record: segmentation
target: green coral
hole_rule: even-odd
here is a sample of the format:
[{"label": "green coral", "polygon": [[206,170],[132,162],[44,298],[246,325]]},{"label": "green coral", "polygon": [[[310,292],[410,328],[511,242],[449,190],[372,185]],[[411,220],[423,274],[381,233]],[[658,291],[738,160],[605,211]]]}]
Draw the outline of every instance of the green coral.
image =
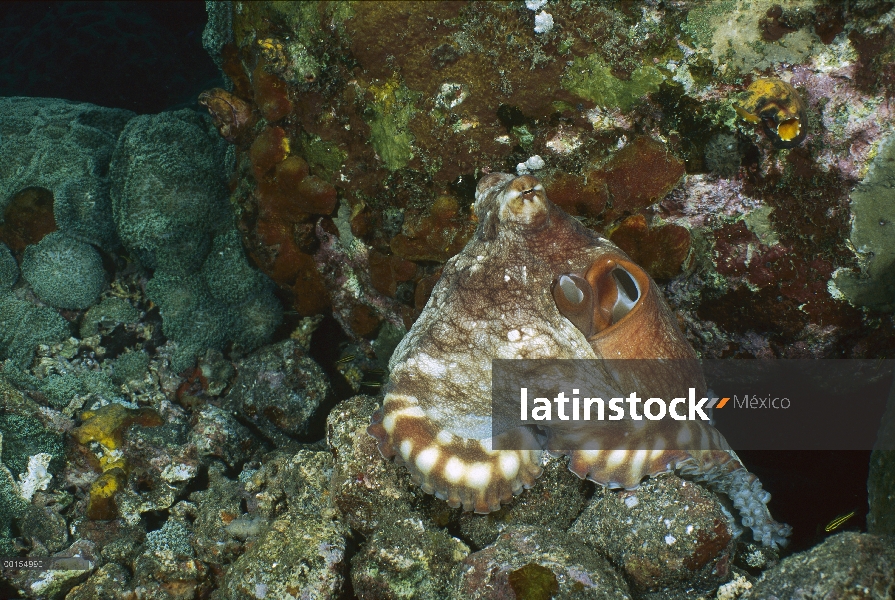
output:
[{"label": "green coral", "polygon": [[16,553],[12,543],[12,522],[24,517],[31,506],[21,497],[14,476],[27,472],[30,457],[40,453],[48,453],[51,458],[48,468],[51,473],[58,473],[64,465],[64,442],[61,434],[45,426],[40,419],[40,406],[12,385],[3,373],[0,377],[0,524],[0,554],[8,556]]},{"label": "green coral", "polygon": [[132,324],[138,322],[141,312],[124,299],[116,297],[108,297],[90,308],[85,314],[81,321],[80,334],[82,338],[99,334],[101,328],[112,328],[119,324]]},{"label": "green coral", "polygon": [[94,303],[105,285],[106,276],[99,253],[89,244],[76,240],[61,232],[54,232],[45,236],[41,241],[26,248],[22,262],[22,275],[28,282],[37,296],[44,302],[57,308],[74,309],[85,309]]},{"label": "green coral", "polygon": [[202,278],[196,275],[182,275],[158,271],[146,287],[147,296],[159,306],[162,319],[162,329],[166,337],[176,343],[177,347],[172,360],[172,368],[178,372],[193,366],[197,356],[210,348],[221,350],[234,323],[234,314],[212,296]]},{"label": "green coral", "polygon": [[6,244],[0,242],[0,293],[9,289],[18,281],[19,271],[18,266],[14,257]]},{"label": "green coral", "polygon": [[861,273],[855,273],[842,269],[836,272],[830,286],[835,295],[843,295],[852,305],[890,311],[895,307],[895,212],[892,201],[892,191],[895,186],[895,135],[891,135],[880,143],[877,156],[873,160],[865,178],[851,194],[851,210],[853,217],[849,239],[857,254]]},{"label": "green coral", "polygon": [[202,262],[210,249],[213,236],[233,226],[233,218],[229,208],[226,174],[228,170],[226,145],[208,119],[186,109],[174,112],[139,116],[130,121],[122,133],[114,153],[110,168],[112,180],[111,194],[114,217],[120,238],[125,247],[146,266],[152,269],[160,268],[170,271],[191,272]]},{"label": "green coral", "polygon": [[53,374],[38,382],[38,390],[43,393],[50,405],[60,410],[68,406],[74,397],[93,394],[107,401],[120,400],[120,395],[111,377],[100,371],[81,371],[67,373],[63,375]]},{"label": "green coral", "polygon": [[52,455],[49,470],[57,473],[63,465],[64,449],[64,443],[61,435],[48,429],[35,417],[18,414],[5,413],[0,415],[0,431],[3,437],[2,461],[15,474],[27,472],[29,457],[39,453],[46,453]]},{"label": "green coral", "polygon": [[586,57],[575,59],[562,78],[562,86],[572,93],[605,108],[617,108],[623,111],[628,110],[647,94],[656,92],[666,77],[656,68],[650,65],[641,66],[634,70],[629,80],[621,80],[612,75],[610,67],[604,63],[598,54],[594,53]]},{"label": "green coral", "polygon": [[376,152],[387,168],[392,171],[405,167],[414,156],[413,149],[413,137],[408,128],[409,123],[415,112],[414,105],[421,96],[418,92],[414,92],[393,78],[379,86],[369,87],[375,98],[371,105],[372,116],[369,121],[371,132],[371,142]]},{"label": "green coral", "polygon": [[[0,553],[4,556],[13,556],[17,554],[12,540],[13,536],[12,527],[14,520],[25,515],[28,505],[19,495],[13,476],[4,464],[0,461]],[[0,447],[4,441],[0,432]],[[0,448],[0,458],[2,458],[2,447]]]},{"label": "green coral", "polygon": [[26,367],[31,361],[34,351],[39,344],[52,344],[70,336],[69,323],[54,310],[48,307],[36,306],[26,301],[18,299],[11,293],[0,293],[0,359],[10,359],[14,365],[20,368]]},{"label": "green coral", "polygon": [[0,139],[0,213],[17,193],[28,188],[41,188],[52,193],[54,218],[58,229],[77,239],[96,245],[105,250],[115,250],[119,245],[110,209],[108,168],[111,153],[119,134],[134,114],[129,110],[107,108],[59,99],[24,97],[0,98],[0,112],[3,116]]},{"label": "green coral", "polygon": [[244,254],[238,232],[233,230],[215,238],[213,250],[197,275],[189,275],[159,271],[147,285],[147,294],[152,301],[159,305],[164,334],[178,346],[172,367],[178,371],[191,367],[197,357],[209,349],[221,350],[227,341],[233,341],[250,350],[258,347],[268,340],[282,320],[282,308],[273,293],[274,286],[270,279],[252,267]]},{"label": "green coral", "polygon": [[246,258],[238,232],[234,230],[216,238],[213,249],[201,270],[201,274],[212,297],[228,306],[234,316],[233,329],[229,338],[250,350],[258,347],[268,340],[282,319],[282,309],[280,303],[273,294],[274,284],[268,277],[253,268]]},{"label": "green coral", "polygon": [[230,304],[242,303],[257,293],[258,289],[269,285],[269,279],[250,265],[245,255],[239,233],[234,229],[215,238],[212,250],[202,267],[201,274],[212,296],[221,301]]},{"label": "green coral", "polygon": [[233,340],[248,350],[254,350],[268,341],[282,320],[283,312],[280,303],[269,289],[253,297],[244,303],[234,308],[236,318],[236,322],[233,334]]},{"label": "green coral", "polygon": [[111,375],[113,382],[119,385],[132,381],[137,381],[142,380],[148,370],[150,359],[149,355],[144,352],[136,351],[122,354],[116,359],[111,361]]}]

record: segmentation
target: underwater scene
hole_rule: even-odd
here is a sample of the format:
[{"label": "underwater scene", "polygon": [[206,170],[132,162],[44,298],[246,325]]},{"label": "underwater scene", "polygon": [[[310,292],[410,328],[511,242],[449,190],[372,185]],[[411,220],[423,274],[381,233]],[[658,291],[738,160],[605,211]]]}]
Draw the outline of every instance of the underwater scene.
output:
[{"label": "underwater scene", "polygon": [[[132,600],[255,599],[747,600],[895,598],[895,46],[895,2],[879,0],[631,0],[391,1],[310,1],[0,2],[0,599]],[[503,363],[522,364],[595,364],[608,398],[634,385],[648,400],[616,429],[527,422],[498,433],[496,391]],[[844,392],[824,433],[800,417],[778,426],[791,401],[767,385],[727,394],[712,379],[713,364],[754,372],[798,363],[804,376],[789,387]],[[684,395],[661,418],[650,416],[651,395]],[[522,420],[543,401],[521,388]],[[861,391],[864,383],[882,391],[875,405]]]}]

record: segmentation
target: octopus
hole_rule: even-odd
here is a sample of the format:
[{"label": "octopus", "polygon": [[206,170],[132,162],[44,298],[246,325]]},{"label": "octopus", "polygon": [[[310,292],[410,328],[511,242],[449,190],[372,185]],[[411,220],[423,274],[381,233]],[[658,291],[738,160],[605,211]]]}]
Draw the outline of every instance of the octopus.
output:
[{"label": "octopus", "polygon": [[685,381],[695,382],[701,394],[705,385],[695,354],[651,277],[613,244],[581,224],[548,200],[543,184],[533,176],[490,173],[478,182],[474,207],[478,222],[476,233],[461,252],[449,260],[422,313],[393,353],[382,408],[375,413],[368,431],[377,441],[381,456],[405,465],[417,485],[454,507],[483,514],[492,512],[532,485],[540,475],[542,452],[568,456],[570,471],[607,488],[635,490],[645,478],[672,471],[729,496],[757,540],[770,547],[786,544],[791,528],[773,520],[767,507],[770,496],[755,475],[748,471],[720,433],[706,421],[664,419],[611,428],[572,430],[553,427],[539,435],[524,426],[510,433],[538,447],[496,445],[492,429],[492,359],[587,359],[594,364],[639,364],[647,367],[612,370],[617,384],[637,384],[649,393],[664,393]]}]

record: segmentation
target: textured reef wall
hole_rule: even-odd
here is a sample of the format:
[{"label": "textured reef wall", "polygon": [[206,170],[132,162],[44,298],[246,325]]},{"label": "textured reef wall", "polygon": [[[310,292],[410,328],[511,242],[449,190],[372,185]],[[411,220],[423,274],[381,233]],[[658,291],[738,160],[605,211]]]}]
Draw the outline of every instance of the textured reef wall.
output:
[{"label": "textured reef wall", "polygon": [[406,469],[383,459],[367,429],[382,399],[358,394],[381,387],[389,357],[425,306],[446,262],[463,248],[478,226],[472,208],[477,180],[490,172],[531,173],[544,183],[549,198],[584,225],[618,245],[657,282],[690,345],[706,358],[891,358],[895,349],[895,204],[892,193],[895,170],[895,5],[885,1],[769,0],[587,2],[575,0],[522,0],[511,2],[207,2],[209,20],[202,41],[228,83],[197,98],[208,116],[187,109],[148,116],[56,99],[0,98],[0,555],[79,557],[92,561],[88,569],[0,569],[0,595],[58,599],[130,598],[695,598],[840,597],[859,589],[869,598],[891,598],[895,567],[891,454],[876,452],[871,464],[869,533],[818,534],[816,547],[789,556],[749,540],[725,497],[669,472],[630,491],[606,490],[571,474],[563,460],[548,458],[532,487],[489,516],[464,513],[419,489]]},{"label": "textured reef wall", "polygon": [[[347,334],[356,340],[373,339],[391,326],[407,326],[418,314],[444,261],[459,251],[474,227],[470,210],[474,182],[486,171],[531,171],[544,181],[553,201],[618,244],[662,283],[695,348],[706,357],[873,357],[893,350],[890,210],[884,199],[890,167],[886,141],[893,130],[889,99],[894,94],[886,3],[758,2],[729,1],[708,3],[460,2],[437,3],[241,3],[215,8],[206,41],[233,85],[230,91],[209,92],[205,103],[237,151],[240,224],[256,262],[286,292],[301,315],[332,308]],[[784,114],[794,114],[797,131],[784,134]],[[763,78],[782,81],[781,85],[752,86]]]}]

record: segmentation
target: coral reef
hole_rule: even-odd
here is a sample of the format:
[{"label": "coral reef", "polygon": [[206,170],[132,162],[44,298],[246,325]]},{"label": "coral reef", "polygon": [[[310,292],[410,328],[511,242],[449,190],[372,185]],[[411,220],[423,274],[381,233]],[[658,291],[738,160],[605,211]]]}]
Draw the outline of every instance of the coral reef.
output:
[{"label": "coral reef", "polygon": [[95,303],[106,283],[106,276],[99,253],[90,245],[72,238],[61,232],[55,232],[45,236],[41,241],[26,248],[22,258],[22,275],[37,296],[44,302],[56,308],[75,309],[86,309]]},{"label": "coral reef", "polygon": [[5,292],[9,290],[16,282],[19,276],[19,267],[8,246],[0,241],[0,291]]},{"label": "coral reef", "polygon": [[[83,557],[87,568],[0,571],[0,595],[34,598],[449,597],[757,598],[840,594],[891,595],[891,455],[880,449],[872,455],[869,510],[841,505],[864,497],[866,456],[803,459],[739,453],[776,497],[770,507],[797,527],[788,549],[767,511],[768,494],[721,441],[707,461],[670,458],[653,470],[627,452],[618,467],[579,455],[531,457],[529,479],[486,498],[487,516],[463,512],[426,492],[476,506],[477,496],[442,485],[457,465],[418,469],[421,444],[379,443],[366,429],[403,428],[374,414],[385,398],[388,418],[409,372],[431,392],[432,361],[418,373],[401,366],[420,354],[421,330],[443,327],[454,341],[467,329],[439,324],[438,309],[482,328],[457,277],[457,264],[526,266],[496,278],[528,279],[532,306],[498,297],[493,308],[592,350],[625,318],[624,284],[593,256],[542,272],[546,251],[530,252],[488,211],[476,210],[476,181],[504,172],[539,180],[566,217],[553,216],[625,268],[664,319],[629,333],[672,332],[673,345],[707,358],[884,358],[895,352],[890,181],[895,134],[892,3],[754,0],[599,3],[532,0],[507,3],[210,2],[202,41],[225,80],[209,80],[196,110],[141,114],[56,99],[0,98],[0,519],[0,555]],[[78,41],[73,57],[93,51],[95,35],[138,42],[105,59],[128,65],[145,40],[120,30],[137,22],[117,9],[87,29],[90,8],[69,6],[48,17],[71,16],[72,36],[50,41],[45,22],[6,58],[22,74],[16,58]],[[465,350],[453,342],[438,349],[467,355],[444,372],[458,386],[470,361],[490,359],[492,345],[480,336]],[[438,426],[474,430],[471,414],[433,396]],[[844,534],[811,536],[815,525],[852,509]],[[461,251],[486,231],[501,241],[479,260]],[[140,88],[141,102],[175,93],[151,74]],[[531,341],[522,325],[497,331],[508,343]],[[412,469],[381,459],[379,449],[408,454]],[[197,30],[177,41],[162,36],[173,52],[199,38]],[[45,250],[58,245],[72,251],[48,261]],[[629,489],[605,489],[577,475]],[[517,191],[535,201],[534,185]],[[467,489],[482,480],[470,469]]]},{"label": "coral reef", "polygon": [[56,227],[73,237],[106,249],[114,249],[118,242],[110,208],[109,184],[109,161],[119,135],[134,113],[126,110],[105,108],[63,100],[35,98],[2,98],[0,102],[0,112],[4,115],[2,137],[0,144],[0,211],[8,209],[13,196],[28,188],[41,188],[51,193]]},{"label": "coral reef", "polygon": [[127,123],[118,140],[109,169],[113,183],[111,188],[112,212],[119,235],[124,246],[147,267],[174,272],[186,270],[202,262],[209,252],[213,236],[225,231],[230,221],[227,205],[225,144],[207,120],[188,109],[175,112],[135,117]]}]

